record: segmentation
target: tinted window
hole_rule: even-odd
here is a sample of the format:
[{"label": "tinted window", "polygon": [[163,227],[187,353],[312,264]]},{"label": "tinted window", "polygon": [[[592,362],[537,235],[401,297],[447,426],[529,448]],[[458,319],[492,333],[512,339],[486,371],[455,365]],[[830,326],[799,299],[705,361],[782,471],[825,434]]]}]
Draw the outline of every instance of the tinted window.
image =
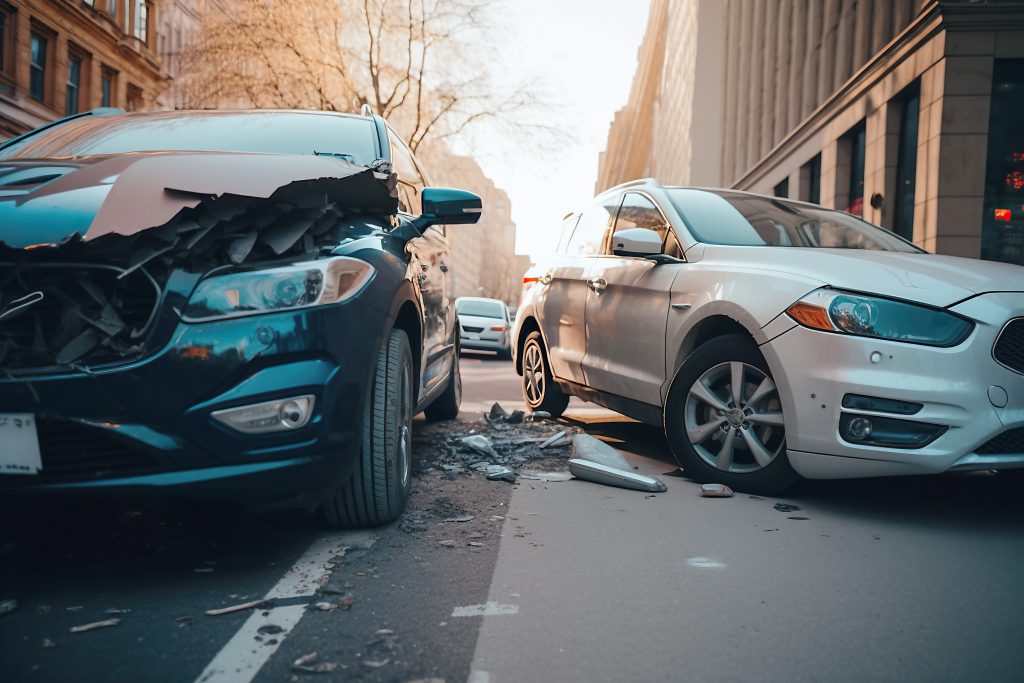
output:
[{"label": "tinted window", "polygon": [[[667,254],[667,240],[672,233],[662,214],[655,204],[645,196],[637,193],[627,193],[624,198],[615,223],[614,232],[634,228],[643,228],[656,231],[662,239],[663,252]],[[679,257],[678,252],[670,255]],[[678,251],[678,244],[674,247]],[[676,242],[673,236],[672,242]]]},{"label": "tinted window", "polygon": [[566,254],[576,256],[586,256],[597,255],[601,253],[605,237],[612,222],[618,206],[618,197],[587,208],[582,214],[566,249]]},{"label": "tinted window", "polygon": [[271,153],[308,155],[316,152],[348,155],[356,164],[369,165],[377,158],[374,126],[370,119],[329,114],[278,112],[169,112],[164,113],[107,117],[87,116],[64,123],[0,150],[0,158],[73,157],[141,151],[214,151]]},{"label": "tinted window", "polygon": [[505,320],[505,307],[502,303],[494,301],[481,301],[466,300],[457,302],[456,307],[457,313],[462,315],[500,319]]},{"label": "tinted window", "polygon": [[704,243],[744,246],[810,247],[860,249],[922,253],[920,249],[890,232],[845,213],[787,201],[727,191],[719,192],[676,188],[667,190],[669,195],[696,239]]}]

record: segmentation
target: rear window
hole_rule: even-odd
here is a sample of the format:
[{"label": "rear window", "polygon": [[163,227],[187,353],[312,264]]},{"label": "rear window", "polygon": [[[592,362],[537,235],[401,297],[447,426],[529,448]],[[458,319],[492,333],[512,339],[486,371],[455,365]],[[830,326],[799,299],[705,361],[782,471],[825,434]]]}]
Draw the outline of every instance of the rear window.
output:
[{"label": "rear window", "polygon": [[46,130],[0,150],[0,159],[71,157],[151,151],[189,151],[242,152],[309,155],[314,153],[346,155],[351,162],[368,166],[377,159],[376,134],[372,119],[311,112],[173,112],[108,116],[85,116]]},{"label": "rear window", "polygon": [[849,214],[820,207],[735,192],[669,188],[667,192],[695,238],[703,243],[739,246],[806,247],[875,250],[915,253],[925,253],[921,249],[891,232],[875,226]]},{"label": "rear window", "polygon": [[456,310],[458,314],[463,315],[488,318],[505,319],[505,308],[502,303],[494,301],[461,301],[456,304]]}]

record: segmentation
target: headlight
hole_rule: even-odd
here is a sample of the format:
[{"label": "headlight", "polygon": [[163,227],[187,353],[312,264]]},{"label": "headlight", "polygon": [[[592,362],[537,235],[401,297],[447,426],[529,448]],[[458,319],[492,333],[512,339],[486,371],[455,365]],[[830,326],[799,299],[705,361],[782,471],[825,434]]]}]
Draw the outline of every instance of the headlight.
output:
[{"label": "headlight", "polygon": [[338,257],[333,259],[259,271],[236,272],[207,278],[201,282],[190,299],[183,317],[186,322],[197,322],[281,311],[340,302],[352,297],[372,278],[374,271],[371,265],[356,259]]},{"label": "headlight", "polygon": [[818,330],[940,347],[955,346],[964,340],[973,328],[973,323],[948,312],[919,305],[823,288],[809,294],[788,308],[787,313],[801,325]]}]

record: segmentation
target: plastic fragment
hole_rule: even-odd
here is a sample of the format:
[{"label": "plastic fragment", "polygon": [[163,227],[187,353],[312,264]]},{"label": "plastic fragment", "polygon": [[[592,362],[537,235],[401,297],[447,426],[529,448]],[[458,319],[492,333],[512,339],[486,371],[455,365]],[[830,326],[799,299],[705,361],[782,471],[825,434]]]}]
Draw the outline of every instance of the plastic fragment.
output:
[{"label": "plastic fragment", "polygon": [[477,434],[462,438],[460,443],[469,448],[481,454],[498,459],[498,454],[493,447],[491,440],[487,437],[482,435]]},{"label": "plastic fragment", "polygon": [[70,633],[74,634],[86,632],[99,629],[118,626],[121,622],[121,618],[113,618],[104,620],[73,627],[70,628]]},{"label": "plastic fragment", "polygon": [[597,463],[612,468],[622,470],[630,470],[630,465],[618,450],[594,437],[586,434],[577,434],[573,440],[573,457]]},{"label": "plastic fragment", "polygon": [[611,467],[591,461],[574,458],[569,460],[570,472],[577,478],[601,484],[634,490],[659,493],[667,491],[665,484],[658,479]]},{"label": "plastic fragment", "polygon": [[539,448],[544,449],[565,444],[562,443],[567,435],[567,431],[563,430],[540,443]]},{"label": "plastic fragment", "polygon": [[8,614],[12,612],[16,609],[18,605],[17,600],[13,599],[8,599],[0,601],[0,615]]},{"label": "plastic fragment", "polygon": [[724,484],[708,483],[701,486],[700,494],[702,497],[717,498],[726,498],[733,497],[734,493],[732,489]]},{"label": "plastic fragment", "polygon": [[264,605],[265,601],[260,600],[258,601],[253,601],[222,608],[208,610],[204,613],[209,616],[217,616],[250,609],[254,609]]},{"label": "plastic fragment", "polygon": [[489,411],[486,415],[486,418],[490,421],[498,420],[503,421],[508,419],[509,415],[497,401],[491,407]]}]

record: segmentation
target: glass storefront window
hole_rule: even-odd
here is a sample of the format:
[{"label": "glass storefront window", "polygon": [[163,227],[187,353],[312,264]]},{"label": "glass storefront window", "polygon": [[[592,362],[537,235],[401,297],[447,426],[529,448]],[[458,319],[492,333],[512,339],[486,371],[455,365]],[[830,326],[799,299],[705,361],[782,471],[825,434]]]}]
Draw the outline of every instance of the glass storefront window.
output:
[{"label": "glass storefront window", "polygon": [[996,60],[994,65],[988,141],[985,195],[982,223],[982,258],[1024,265],[1024,128],[1021,124],[1024,119],[1024,60]]}]

